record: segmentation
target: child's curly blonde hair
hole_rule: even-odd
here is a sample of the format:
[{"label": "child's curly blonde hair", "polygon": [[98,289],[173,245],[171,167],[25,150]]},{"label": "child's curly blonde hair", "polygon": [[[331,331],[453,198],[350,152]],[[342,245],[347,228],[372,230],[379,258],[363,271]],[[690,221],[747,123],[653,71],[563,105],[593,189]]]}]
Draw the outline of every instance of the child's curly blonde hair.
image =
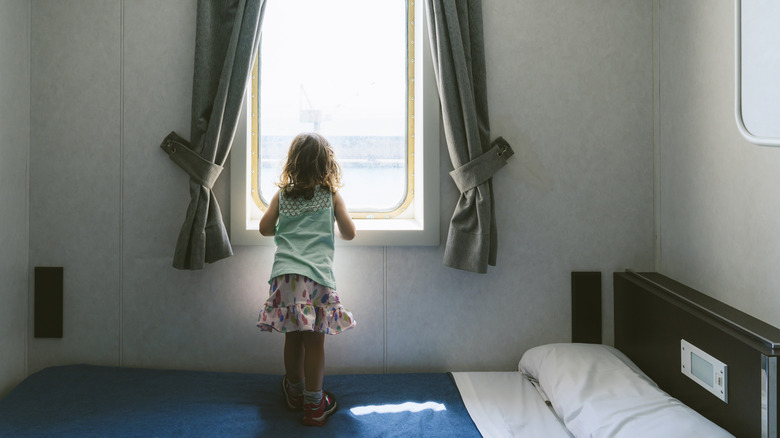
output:
[{"label": "child's curly blonde hair", "polygon": [[280,177],[280,181],[277,185],[282,191],[286,197],[293,199],[303,196],[307,200],[313,198],[316,185],[335,193],[342,186],[341,179],[342,174],[340,166],[335,159],[333,151],[327,140],[322,136],[316,133],[301,133],[294,138],[289,149],[286,163]]}]

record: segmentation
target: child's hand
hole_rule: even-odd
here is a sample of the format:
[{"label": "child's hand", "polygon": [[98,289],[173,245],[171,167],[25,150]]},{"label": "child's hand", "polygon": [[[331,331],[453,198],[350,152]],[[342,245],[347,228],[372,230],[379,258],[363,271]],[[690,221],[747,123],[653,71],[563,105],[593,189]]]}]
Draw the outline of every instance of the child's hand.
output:
[{"label": "child's hand", "polygon": [[333,194],[333,199],[334,213],[340,236],[345,240],[352,240],[356,235],[356,230],[355,225],[352,219],[349,215],[344,201],[340,194],[337,192]]},{"label": "child's hand", "polygon": [[275,235],[275,230],[279,215],[279,192],[277,191],[270,202],[268,207],[261,219],[259,225],[259,232],[264,236],[271,236]]}]

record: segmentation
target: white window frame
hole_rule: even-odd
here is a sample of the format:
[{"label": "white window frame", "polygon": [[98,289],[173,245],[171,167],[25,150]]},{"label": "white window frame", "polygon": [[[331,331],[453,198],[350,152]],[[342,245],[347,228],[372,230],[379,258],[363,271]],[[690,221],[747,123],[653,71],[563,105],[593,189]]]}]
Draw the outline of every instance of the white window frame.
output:
[{"label": "white window frame", "polygon": [[[415,110],[415,153],[413,162],[414,170],[414,199],[411,217],[395,218],[354,219],[358,231],[356,238],[351,241],[337,240],[337,244],[351,246],[438,246],[440,241],[439,230],[439,165],[440,107],[428,36],[427,22],[424,18],[423,1],[409,0],[409,6],[414,8],[416,20],[414,28]],[[260,217],[248,207],[253,201],[251,194],[251,181],[248,177],[251,172],[251,135],[249,127],[251,100],[251,87],[248,88],[230,158],[231,207],[230,212],[230,237],[233,245],[273,245],[273,237],[263,237],[258,230]]]}]

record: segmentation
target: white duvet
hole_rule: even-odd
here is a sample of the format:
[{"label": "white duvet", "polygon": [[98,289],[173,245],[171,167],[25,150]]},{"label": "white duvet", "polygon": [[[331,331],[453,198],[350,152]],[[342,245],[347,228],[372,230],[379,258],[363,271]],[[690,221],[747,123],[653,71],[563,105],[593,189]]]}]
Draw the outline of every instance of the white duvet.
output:
[{"label": "white duvet", "polygon": [[452,373],[467,409],[472,419],[484,438],[519,437],[568,438],[572,437],[551,410],[528,379],[520,372],[462,372]]},{"label": "white duvet", "polygon": [[[518,372],[484,372],[452,373],[468,411],[477,427],[486,438],[513,437],[638,438],[725,438],[734,436],[663,391],[622,353],[612,347],[590,344],[550,344],[529,349],[520,360]],[[538,383],[539,392],[531,381]],[[552,409],[544,402],[548,398]]]},{"label": "white duvet", "polygon": [[591,344],[550,344],[529,349],[523,356],[519,365],[520,371],[537,381],[551,402],[557,414],[575,437],[644,438],[682,438],[703,437],[710,438],[733,437],[729,433],[678,400],[663,391],[625,355],[613,347]]}]

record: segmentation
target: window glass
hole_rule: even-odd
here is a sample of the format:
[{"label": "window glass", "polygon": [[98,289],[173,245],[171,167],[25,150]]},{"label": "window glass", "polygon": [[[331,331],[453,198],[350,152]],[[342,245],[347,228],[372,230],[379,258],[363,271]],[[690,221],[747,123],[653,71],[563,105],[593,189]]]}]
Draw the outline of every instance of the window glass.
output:
[{"label": "window glass", "polygon": [[270,0],[266,6],[253,93],[253,161],[255,201],[262,209],[274,193],[290,142],[300,132],[317,131],[329,140],[342,167],[344,186],[340,191],[354,217],[388,217],[400,214],[411,204],[413,192],[414,117],[413,84],[413,10],[408,12],[405,0]]}]

